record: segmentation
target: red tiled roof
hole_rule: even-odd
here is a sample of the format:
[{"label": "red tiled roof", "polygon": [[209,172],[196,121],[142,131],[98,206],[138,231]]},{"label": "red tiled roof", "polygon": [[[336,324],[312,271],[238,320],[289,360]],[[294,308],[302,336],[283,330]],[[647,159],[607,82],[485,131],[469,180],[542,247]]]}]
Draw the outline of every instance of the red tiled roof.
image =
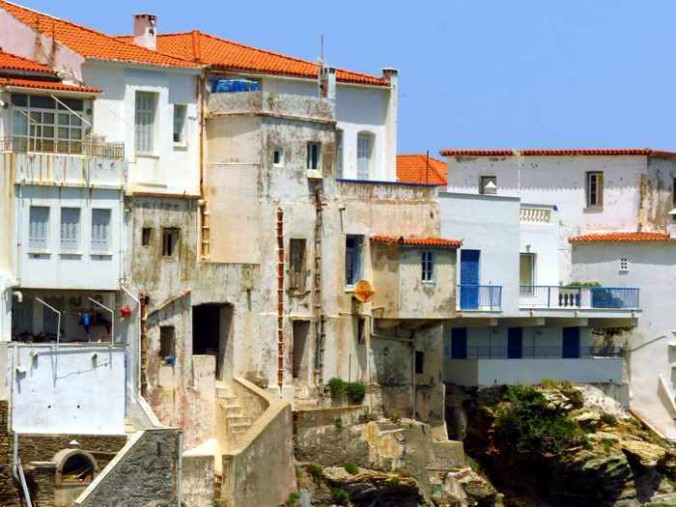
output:
[{"label": "red tiled roof", "polygon": [[0,49],[0,69],[6,69],[16,71],[46,74],[55,74],[55,71],[47,66],[22,57],[5,52]]},{"label": "red tiled roof", "polygon": [[43,81],[26,79],[0,78],[0,87],[8,87],[25,88],[73,92],[92,94],[97,94],[102,93],[100,89],[91,87],[65,84],[65,83],[50,81]]},{"label": "red tiled roof", "polygon": [[676,152],[648,149],[650,148],[621,148],[619,149],[537,149],[515,150],[454,150],[448,149],[440,151],[441,156],[472,157],[480,157],[484,156],[493,157],[522,156],[630,156],[676,157]]},{"label": "red tiled roof", "polygon": [[663,242],[670,241],[670,237],[669,234],[652,232],[610,232],[608,233],[594,233],[582,235],[576,237],[572,237],[568,240],[572,243],[618,242]]},{"label": "red tiled roof", "polygon": [[[160,34],[157,38],[157,48],[160,52],[180,58],[210,65],[214,67],[237,71],[245,71],[305,78],[317,78],[320,66],[316,63],[231,41],[198,31],[194,30],[189,32],[170,34]],[[336,77],[337,81],[359,84],[381,86],[388,86],[389,82],[385,78],[341,69],[337,69]],[[133,41],[133,36],[120,36],[118,40]]]},{"label": "red tiled roof", "polygon": [[412,246],[426,246],[433,247],[456,248],[460,248],[462,245],[462,241],[460,240],[431,237],[418,238],[410,237],[396,236],[376,235],[371,237],[371,240],[375,242],[395,245]]},{"label": "red tiled roof", "polygon": [[397,156],[397,180],[401,182],[412,183],[426,183],[446,186],[447,183],[447,166],[445,162],[428,156],[423,154],[402,154]]},{"label": "red tiled roof", "polygon": [[122,41],[87,27],[44,14],[6,1],[0,0],[0,6],[21,22],[41,32],[86,58],[91,58],[171,67],[196,68],[201,67],[193,62],[184,60]]}]

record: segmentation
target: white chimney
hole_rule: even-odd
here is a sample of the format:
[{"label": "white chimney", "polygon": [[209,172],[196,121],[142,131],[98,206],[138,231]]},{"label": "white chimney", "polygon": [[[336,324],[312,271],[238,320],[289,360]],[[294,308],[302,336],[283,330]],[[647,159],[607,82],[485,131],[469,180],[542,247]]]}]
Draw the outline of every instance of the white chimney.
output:
[{"label": "white chimney", "polygon": [[321,66],[320,83],[320,97],[328,100],[333,105],[335,105],[336,95],[336,69],[331,67]]},{"label": "white chimney", "polygon": [[143,13],[134,15],[134,44],[153,50],[156,50],[157,17],[152,14],[146,14]]}]

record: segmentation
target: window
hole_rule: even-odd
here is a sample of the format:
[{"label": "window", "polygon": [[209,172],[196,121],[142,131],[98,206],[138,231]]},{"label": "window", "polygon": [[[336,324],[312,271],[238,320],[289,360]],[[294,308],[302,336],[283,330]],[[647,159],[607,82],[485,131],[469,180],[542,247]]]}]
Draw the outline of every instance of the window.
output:
[{"label": "window", "polygon": [[339,129],[336,132],[336,139],[335,143],[336,155],[336,167],[337,177],[340,178],[343,176],[343,131]]},{"label": "window", "polygon": [[529,253],[520,253],[520,278],[521,294],[533,294],[535,281],[535,254]]},{"label": "window", "polygon": [[319,170],[320,164],[321,148],[321,144],[317,142],[307,142],[307,151],[306,170]]},{"label": "window", "polygon": [[357,139],[358,164],[357,165],[357,179],[362,180],[366,180],[370,179],[372,168],[373,137],[373,135],[369,133],[359,133]]},{"label": "window", "polygon": [[160,356],[164,359],[171,357],[175,357],[175,326],[160,326]]},{"label": "window", "polygon": [[185,136],[185,127],[187,112],[187,106],[182,104],[174,104],[173,127],[173,142],[177,144],[185,144],[186,141]]},{"label": "window", "polygon": [[306,239],[290,239],[289,276],[289,288],[294,291],[299,292],[305,292],[306,266]]},{"label": "window", "polygon": [[672,207],[676,208],[676,178],[672,178]]},{"label": "window", "polygon": [[620,263],[619,261],[620,266],[619,270],[621,271],[619,272],[628,272],[628,259],[626,258],[620,258]]},{"label": "window", "polygon": [[48,238],[49,236],[49,208],[41,206],[31,206],[29,213],[29,249],[32,251],[47,251],[49,244]]},{"label": "window", "polygon": [[275,148],[273,152],[273,166],[276,167],[283,167],[284,165],[284,153],[283,149],[279,148]]},{"label": "window", "polygon": [[152,228],[148,227],[143,227],[141,233],[141,240],[142,246],[149,246],[151,242],[152,234]]},{"label": "window", "polygon": [[603,207],[603,172],[586,172],[586,203],[587,207]]},{"label": "window", "polygon": [[347,286],[352,286],[362,277],[361,266],[361,257],[363,241],[363,236],[357,235],[347,235],[346,238],[345,261],[345,282]]},{"label": "window", "polygon": [[425,355],[423,351],[420,351],[416,350],[415,353],[415,373],[418,374],[422,374],[424,373],[424,369]]},{"label": "window", "polygon": [[135,148],[138,153],[152,153],[154,149],[155,120],[156,112],[156,93],[136,91],[135,100]]},{"label": "window", "polygon": [[84,134],[84,127],[82,119],[84,112],[84,101],[80,99],[62,98],[56,99],[50,96],[14,94],[11,98],[13,108],[12,117],[12,134],[15,138],[16,148],[20,150],[55,151],[65,153],[81,153]]},{"label": "window", "polygon": [[422,276],[421,278],[423,282],[433,282],[435,278],[434,279],[435,252],[430,250],[425,250],[421,252],[422,270]]},{"label": "window", "polygon": [[80,208],[61,208],[60,235],[60,248],[61,252],[77,252],[79,248],[80,234]]},{"label": "window", "polygon": [[162,255],[165,257],[176,257],[178,253],[179,234],[180,230],[177,228],[163,228],[163,238]]},{"label": "window", "polygon": [[110,209],[92,209],[92,232],[91,236],[92,246],[91,245],[92,252],[101,253],[109,253],[110,247],[110,233],[111,211]]},{"label": "window", "polygon": [[481,176],[480,178],[479,193],[486,195],[492,195],[496,194],[497,190],[497,176]]}]

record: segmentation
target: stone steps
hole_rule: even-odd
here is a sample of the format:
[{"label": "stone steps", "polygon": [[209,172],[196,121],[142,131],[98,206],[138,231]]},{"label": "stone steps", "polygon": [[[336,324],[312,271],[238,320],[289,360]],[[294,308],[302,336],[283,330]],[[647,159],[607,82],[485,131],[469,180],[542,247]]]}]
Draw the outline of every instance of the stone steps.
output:
[{"label": "stone steps", "polygon": [[216,388],[216,394],[218,405],[224,416],[226,434],[228,435],[232,445],[237,445],[244,434],[250,429],[254,422],[252,417],[246,415],[245,409],[240,403],[236,395],[233,390],[223,383],[217,383]]}]

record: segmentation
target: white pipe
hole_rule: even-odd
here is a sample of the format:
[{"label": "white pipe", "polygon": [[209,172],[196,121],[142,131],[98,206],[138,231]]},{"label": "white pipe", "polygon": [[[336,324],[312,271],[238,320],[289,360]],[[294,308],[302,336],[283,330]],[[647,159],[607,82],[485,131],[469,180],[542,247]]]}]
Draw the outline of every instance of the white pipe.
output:
[{"label": "white pipe", "polygon": [[182,451],[183,439],[183,435],[182,430],[179,430],[178,441],[178,461],[177,494],[177,507],[182,507],[182,486],[183,464]]},{"label": "white pipe", "polygon": [[58,348],[60,341],[60,332],[61,316],[61,312],[50,305],[38,297],[35,297],[35,301],[36,300],[54,312],[57,313],[58,317],[57,338],[57,342],[56,342],[58,350]]},{"label": "white pipe", "polygon": [[50,94],[50,97],[65,108],[70,112],[76,116],[84,123],[89,127],[91,128],[92,124],[81,115],[72,109],[70,107],[55,96]]},{"label": "white pipe", "polygon": [[111,313],[111,335],[110,346],[111,348],[114,343],[115,337],[114,330],[115,312],[101,303],[90,297],[87,298],[93,303],[99,306],[107,311]]},{"label": "white pipe", "polygon": [[136,309],[138,325],[137,330],[138,335],[137,336],[138,347],[137,352],[138,356],[138,360],[136,361],[137,371],[136,388],[137,390],[135,395],[140,397],[141,385],[141,323],[140,300],[130,291],[122,284],[120,286],[123,291],[136,303],[137,309]]},{"label": "white pipe", "polygon": [[23,470],[18,456],[19,434],[15,432],[14,434],[13,453],[13,474],[15,479],[20,483],[22,488],[23,494],[27,507],[32,507],[32,503],[30,495]]}]

